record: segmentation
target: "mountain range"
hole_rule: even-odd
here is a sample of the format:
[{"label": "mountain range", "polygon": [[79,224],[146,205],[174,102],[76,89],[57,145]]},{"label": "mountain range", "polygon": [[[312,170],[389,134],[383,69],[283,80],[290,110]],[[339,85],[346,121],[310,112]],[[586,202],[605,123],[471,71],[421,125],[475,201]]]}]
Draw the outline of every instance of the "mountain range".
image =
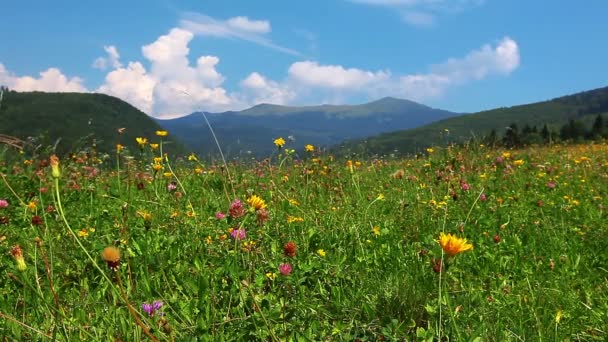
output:
[{"label": "mountain range", "polygon": [[261,157],[270,155],[276,148],[272,143],[275,138],[282,137],[286,139],[288,148],[302,149],[306,144],[329,147],[349,139],[362,138],[396,130],[412,128],[457,115],[457,113],[436,109],[411,101],[386,97],[376,101],[359,105],[329,105],[294,107],[265,104],[261,104],[242,111],[232,111],[221,113],[196,113],[180,118],[168,120],[156,120],[160,125],[176,136],[191,149],[202,154],[215,154],[217,149],[205,119],[206,117],[214,131],[220,144],[228,158],[235,157],[252,156]]}]

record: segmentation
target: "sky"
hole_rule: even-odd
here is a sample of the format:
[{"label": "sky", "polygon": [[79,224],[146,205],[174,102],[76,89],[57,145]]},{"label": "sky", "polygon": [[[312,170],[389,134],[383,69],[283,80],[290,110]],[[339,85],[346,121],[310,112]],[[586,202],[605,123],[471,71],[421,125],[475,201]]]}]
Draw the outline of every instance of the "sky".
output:
[{"label": "sky", "polygon": [[432,107],[459,112],[472,112],[545,100],[608,85],[607,60],[608,0],[534,0],[318,0],[296,1],[274,0],[183,0],[84,1],[80,0],[21,0],[4,2],[0,11],[0,32],[4,32],[0,46],[0,84],[18,91],[97,92],[119,97],[153,117],[173,118],[199,111],[214,112],[243,109],[262,103],[289,105],[358,104],[389,96],[417,101]]}]

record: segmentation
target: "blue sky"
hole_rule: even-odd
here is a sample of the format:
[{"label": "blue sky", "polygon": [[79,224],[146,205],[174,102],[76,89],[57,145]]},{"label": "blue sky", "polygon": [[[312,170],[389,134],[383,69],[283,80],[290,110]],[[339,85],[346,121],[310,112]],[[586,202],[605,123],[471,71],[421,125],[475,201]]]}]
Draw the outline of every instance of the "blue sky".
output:
[{"label": "blue sky", "polygon": [[5,2],[0,13],[0,30],[4,33],[0,51],[0,83],[16,90],[69,91],[101,92],[120,97],[151,115],[165,118],[185,115],[197,110],[216,111],[242,109],[263,102],[289,105],[362,103],[385,96],[410,99],[434,107],[460,112],[469,112],[538,101],[607,85],[608,34],[608,2],[604,0],[571,1],[469,0],[407,0],[207,1],[200,0],[184,1],[158,0],[136,1],[44,1],[23,0]]}]

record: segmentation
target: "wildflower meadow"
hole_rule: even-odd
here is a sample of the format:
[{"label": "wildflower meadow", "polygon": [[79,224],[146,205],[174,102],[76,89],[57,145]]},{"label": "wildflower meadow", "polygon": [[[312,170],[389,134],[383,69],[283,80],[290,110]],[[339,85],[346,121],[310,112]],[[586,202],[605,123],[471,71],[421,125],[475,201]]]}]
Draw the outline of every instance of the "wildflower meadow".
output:
[{"label": "wildflower meadow", "polygon": [[58,157],[49,152],[24,152],[8,159],[9,147],[0,147],[0,334],[2,341],[22,340],[45,341],[445,341],[603,341],[608,340],[608,144],[538,146],[515,150],[496,149],[477,144],[432,148],[413,158],[340,159],[309,144],[296,146],[277,136],[274,153],[263,160],[234,162],[209,161],[196,156],[177,156],[163,153],[163,145],[172,138],[170,132],[161,131],[155,136],[139,137],[134,151],[118,143],[113,154],[99,154],[92,148]]}]

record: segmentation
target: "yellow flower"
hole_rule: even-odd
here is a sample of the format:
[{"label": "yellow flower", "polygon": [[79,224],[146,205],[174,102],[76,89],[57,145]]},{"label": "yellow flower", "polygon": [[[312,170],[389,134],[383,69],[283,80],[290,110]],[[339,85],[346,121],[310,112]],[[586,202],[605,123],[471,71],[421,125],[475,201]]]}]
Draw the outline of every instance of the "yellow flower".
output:
[{"label": "yellow flower", "polygon": [[151,219],[151,214],[149,212],[145,211],[137,211],[137,215],[138,215],[144,219],[146,221],[150,221]]},{"label": "yellow flower", "polygon": [[304,219],[300,217],[288,216],[287,221],[288,223],[299,222],[303,222],[304,220]]},{"label": "yellow flower", "polygon": [[123,149],[124,151],[124,145],[120,144],[118,144],[117,143],[116,148],[117,153],[120,153]]},{"label": "yellow flower", "polygon": [[145,145],[147,143],[147,139],[143,137],[137,137],[136,140],[137,143],[141,146]]},{"label": "yellow flower", "polygon": [[556,314],[555,319],[556,324],[561,322],[561,321],[564,316],[563,311],[560,309],[559,309]]},{"label": "yellow flower", "polygon": [[149,146],[154,150],[158,149],[159,148],[159,144],[155,143],[151,143]]},{"label": "yellow flower", "polygon": [[377,201],[381,201],[385,200],[385,196],[383,194],[379,194],[376,199]]},{"label": "yellow flower", "polygon": [[164,177],[168,178],[172,177],[173,174],[170,172],[164,172],[163,175]]},{"label": "yellow flower", "polygon": [[519,166],[521,166],[526,162],[522,159],[518,159],[520,160],[516,160],[512,163],[514,163],[514,165]]},{"label": "yellow flower", "polygon": [[198,161],[198,159],[195,154],[194,155],[193,153],[189,155],[188,158],[189,161]]},{"label": "yellow flower", "polygon": [[170,216],[170,218],[172,218],[173,219],[178,217],[179,216],[179,212],[177,211],[173,211]]},{"label": "yellow flower", "polygon": [[161,170],[163,168],[161,164],[156,163],[153,165],[153,169],[157,171]]},{"label": "yellow flower", "polygon": [[78,234],[79,236],[85,238],[89,235],[88,231],[84,228],[82,229],[78,232]]},{"label": "yellow flower", "polygon": [[374,235],[379,236],[380,234],[380,227],[376,226],[375,225],[372,229],[372,230],[374,234]]},{"label": "yellow flower", "polygon": [[31,201],[27,204],[27,208],[31,211],[35,211],[37,209],[37,205],[36,201]]},{"label": "yellow flower", "polygon": [[313,145],[309,144],[305,145],[305,151],[310,152],[314,152],[315,148]]},{"label": "yellow flower", "polygon": [[156,135],[160,137],[164,137],[168,135],[168,131],[164,130],[158,130],[157,132],[156,130]]},{"label": "yellow flower", "polygon": [[322,257],[325,257],[326,256],[326,252],[322,249],[318,249],[317,252],[318,255]]},{"label": "yellow flower", "polygon": [[274,144],[279,148],[282,148],[285,144],[285,140],[281,137],[278,138],[274,140]]},{"label": "yellow flower", "polygon": [[434,153],[434,149],[432,148],[428,148],[426,149],[427,153],[431,154]]},{"label": "yellow flower", "polygon": [[213,240],[211,236],[207,236],[205,239],[205,242],[208,244],[212,244]]},{"label": "yellow flower", "polygon": [[273,272],[269,272],[265,274],[267,278],[271,280],[275,280],[277,276],[277,274]]},{"label": "yellow flower", "polygon": [[248,204],[256,210],[258,210],[263,209],[267,207],[265,201],[259,197],[255,195],[252,195],[247,201]]},{"label": "yellow flower", "polygon": [[503,158],[505,159],[509,159],[511,157],[511,153],[507,152],[503,152],[502,155]]},{"label": "yellow flower", "polygon": [[198,167],[194,169],[195,173],[200,174],[204,173],[203,172],[203,169],[199,167]]},{"label": "yellow flower", "polygon": [[437,241],[445,252],[450,256],[454,256],[459,253],[472,249],[474,245],[467,243],[466,239],[461,238],[454,236],[451,234],[446,234],[442,232],[438,240]]},{"label": "yellow flower", "polygon": [[154,163],[158,164],[162,163],[163,159],[162,157],[154,157]]},{"label": "yellow flower", "polygon": [[300,203],[296,200],[294,199],[290,199],[288,200],[290,204],[290,205],[294,206],[298,206],[299,204]]}]

